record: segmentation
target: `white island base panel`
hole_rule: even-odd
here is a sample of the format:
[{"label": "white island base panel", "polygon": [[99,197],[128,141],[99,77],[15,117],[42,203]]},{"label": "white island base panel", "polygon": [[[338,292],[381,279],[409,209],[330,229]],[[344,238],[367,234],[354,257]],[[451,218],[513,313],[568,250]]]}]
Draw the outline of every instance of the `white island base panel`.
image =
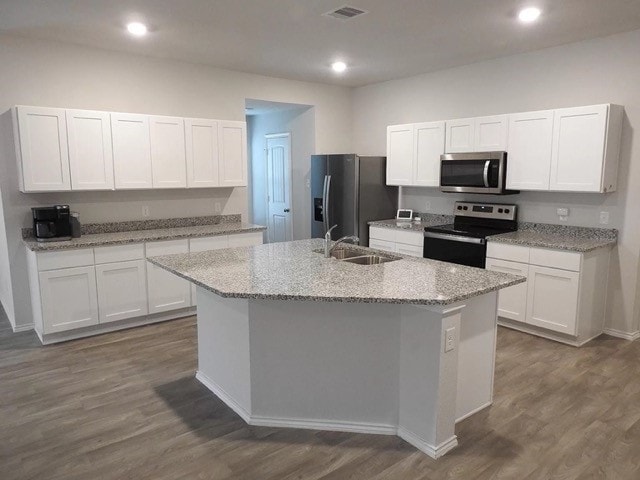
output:
[{"label": "white island base panel", "polygon": [[[490,405],[492,400],[496,336],[497,293],[493,292],[450,306],[419,306],[390,304],[265,300],[224,298],[198,287],[198,379],[248,423],[252,425],[397,435],[433,458],[438,458],[456,446],[455,423]],[[448,337],[453,336],[453,349],[445,352]]]}]

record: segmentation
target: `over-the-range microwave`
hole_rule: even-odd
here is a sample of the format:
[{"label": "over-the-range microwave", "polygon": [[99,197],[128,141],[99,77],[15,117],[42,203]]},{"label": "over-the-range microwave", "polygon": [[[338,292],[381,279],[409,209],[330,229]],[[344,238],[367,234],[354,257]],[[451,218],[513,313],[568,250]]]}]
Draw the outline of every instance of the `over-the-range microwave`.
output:
[{"label": "over-the-range microwave", "polygon": [[503,151],[491,152],[459,153],[441,155],[440,184],[441,191],[446,192],[469,193],[502,195],[520,192],[506,189],[507,152]]}]

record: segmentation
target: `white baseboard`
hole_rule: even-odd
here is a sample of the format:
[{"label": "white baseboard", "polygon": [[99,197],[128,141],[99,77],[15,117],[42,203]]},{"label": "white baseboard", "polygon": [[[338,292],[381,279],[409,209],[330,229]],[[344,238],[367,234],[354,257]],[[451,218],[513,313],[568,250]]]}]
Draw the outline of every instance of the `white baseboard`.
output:
[{"label": "white baseboard", "polygon": [[16,326],[18,325],[12,325],[13,332],[15,333],[29,331],[34,329],[34,324],[32,323],[30,324],[22,325]]},{"label": "white baseboard", "polygon": [[637,340],[640,336],[640,331],[631,332],[627,332],[615,329],[609,328],[605,328],[603,332],[604,333],[611,336],[631,341]]},{"label": "white baseboard", "polygon": [[251,424],[251,418],[250,413],[231,396],[215,382],[203,373],[200,371],[196,371],[196,379],[202,383],[206,387],[242,418],[246,423]]},{"label": "white baseboard", "polygon": [[426,442],[426,441],[403,427],[397,427],[397,435],[401,438],[432,458],[437,459],[444,455],[458,445],[457,437],[454,435],[446,441],[435,447]]},{"label": "white baseboard", "polygon": [[456,419],[456,423],[460,422],[468,418],[484,409],[489,407],[492,405],[492,401],[490,401],[485,404],[484,404],[469,412],[460,417],[460,418]]},{"label": "white baseboard", "polygon": [[334,431],[370,434],[397,435],[397,429],[394,425],[377,424],[362,422],[350,422],[336,421],[314,420],[290,418],[280,418],[256,416],[251,416],[249,423],[256,426],[261,426],[293,428]]}]

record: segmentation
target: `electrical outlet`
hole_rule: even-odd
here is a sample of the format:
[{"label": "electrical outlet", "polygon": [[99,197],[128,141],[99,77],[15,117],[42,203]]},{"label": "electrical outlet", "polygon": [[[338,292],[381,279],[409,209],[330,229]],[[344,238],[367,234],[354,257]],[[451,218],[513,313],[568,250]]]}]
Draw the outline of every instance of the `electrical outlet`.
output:
[{"label": "electrical outlet", "polygon": [[568,220],[569,213],[569,209],[567,208],[557,208],[557,214],[559,218],[560,221],[565,222]]},{"label": "electrical outlet", "polygon": [[451,327],[445,330],[445,350],[444,348],[445,353],[451,351],[455,349],[455,327]]},{"label": "electrical outlet", "polygon": [[428,200],[426,203],[425,201],[425,212],[429,212],[431,209],[431,204]]},{"label": "electrical outlet", "polygon": [[220,202],[215,202],[214,205],[214,212],[217,214],[221,213],[221,206]]},{"label": "electrical outlet", "polygon": [[148,218],[150,215],[150,211],[149,206],[143,206],[142,209],[142,214],[143,218]]},{"label": "electrical outlet", "polygon": [[609,223],[609,212],[607,211],[601,211],[599,220],[600,224],[605,224],[605,225]]}]

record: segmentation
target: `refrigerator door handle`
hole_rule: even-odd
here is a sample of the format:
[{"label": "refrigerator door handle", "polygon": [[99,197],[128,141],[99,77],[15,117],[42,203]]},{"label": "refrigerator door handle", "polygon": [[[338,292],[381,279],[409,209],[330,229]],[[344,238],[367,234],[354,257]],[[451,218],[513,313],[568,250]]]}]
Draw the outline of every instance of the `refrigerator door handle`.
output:
[{"label": "refrigerator door handle", "polygon": [[329,216],[330,204],[330,195],[331,175],[327,175],[325,178],[326,185],[323,206],[323,218],[325,222],[325,234],[329,229],[329,225],[331,225]]},{"label": "refrigerator door handle", "polygon": [[325,175],[324,178],[323,190],[322,195],[322,211],[323,225],[325,234],[326,234],[328,227],[327,223],[326,209],[327,187],[327,175]]}]

